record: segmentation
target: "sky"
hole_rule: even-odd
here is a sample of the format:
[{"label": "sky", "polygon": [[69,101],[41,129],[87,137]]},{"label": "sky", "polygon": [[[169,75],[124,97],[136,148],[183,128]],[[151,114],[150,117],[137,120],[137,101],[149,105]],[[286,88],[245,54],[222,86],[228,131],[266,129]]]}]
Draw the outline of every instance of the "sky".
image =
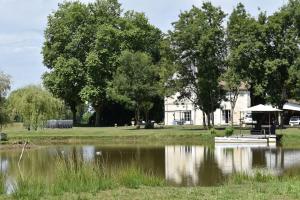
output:
[{"label": "sky", "polygon": [[[41,51],[44,39],[44,31],[47,24],[47,16],[57,9],[58,2],[62,4],[63,0],[0,0],[0,70],[8,74],[12,77],[12,89],[16,89],[31,84],[42,84],[41,75],[46,71],[46,67],[43,65]],[[164,32],[172,28],[171,23],[178,20],[178,15],[183,11],[190,9],[192,5],[201,6],[203,0],[118,0],[122,5],[123,10],[133,10],[145,13],[151,23],[159,28]],[[216,6],[220,6],[224,12],[229,14],[238,2],[242,2],[250,14],[254,16],[258,15],[258,8],[271,14],[280,8],[287,0],[215,0],[211,0],[212,4]],[[91,2],[94,0],[80,0],[83,2]]]}]

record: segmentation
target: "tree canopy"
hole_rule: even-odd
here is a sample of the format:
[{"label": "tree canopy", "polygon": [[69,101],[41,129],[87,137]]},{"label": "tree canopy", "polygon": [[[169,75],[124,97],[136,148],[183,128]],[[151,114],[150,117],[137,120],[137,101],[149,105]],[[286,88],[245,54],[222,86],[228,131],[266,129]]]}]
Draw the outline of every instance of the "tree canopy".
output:
[{"label": "tree canopy", "polygon": [[222,97],[222,89],[219,83],[219,77],[224,68],[224,64],[226,52],[225,33],[222,24],[226,14],[219,8],[215,7],[210,3],[203,3],[202,8],[193,7],[191,10],[181,13],[178,21],[174,23],[174,31],[170,33],[172,42],[171,45],[176,54],[176,61],[179,65],[176,77],[177,81],[180,86],[180,90],[179,90],[181,97],[188,98],[199,108],[205,113],[208,119],[208,123],[210,123],[210,115],[219,107]]},{"label": "tree canopy", "polygon": [[159,92],[158,81],[159,79],[158,66],[153,64],[152,59],[147,53],[137,52],[123,51],[119,59],[120,66],[117,70],[111,85],[110,91],[111,95],[114,99],[125,103],[129,108],[133,108],[135,111],[135,119],[139,124],[140,120],[140,112],[144,111],[146,115],[146,118],[148,118],[148,111],[152,108],[153,104],[152,102],[155,96],[157,96]]},{"label": "tree canopy", "polygon": [[146,52],[157,62],[159,61],[159,44],[161,36],[160,30],[150,24],[148,20],[143,13],[138,13],[133,11],[129,11],[122,14],[121,6],[117,0],[97,0],[95,3],[84,4],[77,2],[66,2],[60,5],[58,10],[49,16],[47,28],[45,34],[45,41],[43,51],[45,65],[51,70],[44,75],[44,85],[55,95],[63,99],[72,109],[75,117],[76,110],[76,106],[82,102],[90,102],[96,113],[96,126],[99,126],[100,118],[100,112],[110,98],[106,91],[109,83],[113,78],[113,74],[116,72],[118,65],[117,61],[122,51],[126,50]]}]

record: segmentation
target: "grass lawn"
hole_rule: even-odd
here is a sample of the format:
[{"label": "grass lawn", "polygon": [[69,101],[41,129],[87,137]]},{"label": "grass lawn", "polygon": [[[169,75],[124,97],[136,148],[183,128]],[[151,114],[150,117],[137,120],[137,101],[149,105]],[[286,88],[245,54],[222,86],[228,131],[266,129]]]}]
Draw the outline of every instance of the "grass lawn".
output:
[{"label": "grass lawn", "polygon": [[1,194],[0,199],[28,199],[32,200],[37,199],[58,199],[56,200],[65,199],[72,199],[76,200],[81,199],[100,199],[111,200],[115,199],[130,200],[149,200],[153,199],[158,200],[195,200],[199,199],[208,200],[231,200],[229,199],[251,200],[255,199],[260,200],[279,200],[283,199],[288,200],[293,200],[300,199],[300,178],[283,178],[283,180],[276,178],[266,179],[268,180],[252,178],[249,179],[243,178],[238,181],[230,181],[221,186],[209,187],[179,187],[157,186],[141,186],[136,188],[124,187],[119,187],[91,192],[74,192],[70,191],[57,194],[45,193],[37,189],[31,189],[31,191],[24,191],[17,195],[13,195],[9,196]]},{"label": "grass lawn", "polygon": [[[11,143],[20,140],[29,140],[39,144],[46,143],[69,143],[92,142],[115,143],[113,144],[128,143],[155,144],[174,144],[213,145],[215,136],[224,136],[225,132],[224,129],[220,129],[216,128],[216,134],[211,134],[209,130],[205,130],[200,126],[172,126],[154,129],[136,129],[132,127],[117,127],[119,128],[111,127],[103,128],[77,127],[70,129],[47,129],[35,131],[28,131],[23,128],[21,124],[12,124],[14,125],[9,125],[2,131],[8,134]],[[286,147],[300,147],[300,128],[288,128],[283,130],[277,130],[277,134],[283,134],[282,143]],[[234,134],[248,134],[250,130],[242,130],[236,129]]]},{"label": "grass lawn", "polygon": [[[121,127],[95,128],[77,127],[70,129],[47,129],[35,131],[27,131],[19,124],[9,125],[2,131],[8,134],[8,138],[12,141],[23,140],[28,140],[39,143],[71,142],[76,143],[81,141],[88,142],[94,142],[122,143],[131,143],[154,144],[168,144],[172,143],[181,144],[212,144],[214,136],[209,133],[211,131],[205,130],[198,126],[193,126],[169,127],[153,129],[136,129],[132,127]],[[223,135],[223,131],[217,131],[217,135]]]},{"label": "grass lawn", "polygon": [[251,200],[255,199],[260,200],[283,200],[281,199],[290,200],[295,200],[300,198],[300,181],[292,183],[286,182],[277,182],[255,183],[247,183],[239,185],[229,185],[217,187],[204,187],[186,188],[164,187],[142,187],[138,189],[134,189],[122,188],[111,190],[102,191],[98,193],[92,194],[91,193],[87,194],[83,193],[79,194],[75,194],[67,193],[59,197],[52,196],[44,199],[106,199],[111,200],[115,199],[130,200],[149,200],[153,199],[158,200],[206,200],[227,200],[231,199],[238,200]]}]

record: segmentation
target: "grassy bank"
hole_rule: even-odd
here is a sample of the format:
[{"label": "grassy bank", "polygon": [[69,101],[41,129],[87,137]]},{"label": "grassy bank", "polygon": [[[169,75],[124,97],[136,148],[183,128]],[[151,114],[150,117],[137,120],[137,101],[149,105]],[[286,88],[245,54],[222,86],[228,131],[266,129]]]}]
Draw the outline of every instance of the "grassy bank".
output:
[{"label": "grassy bank", "polygon": [[61,159],[56,162],[55,169],[56,173],[53,179],[46,182],[43,177],[37,177],[28,175],[21,177],[16,181],[12,194],[5,195],[4,184],[5,177],[1,177],[0,191],[1,193],[0,199],[101,199],[181,199],[276,199],[300,199],[300,176],[292,176],[277,177],[266,174],[263,172],[258,171],[250,175],[244,174],[239,174],[229,177],[227,181],[222,185],[214,187],[168,187],[163,177],[154,176],[151,172],[146,172],[133,165],[126,166],[122,166],[112,169],[98,163],[84,163],[78,159],[76,162],[67,159],[65,160]]},{"label": "grassy bank", "polygon": [[[8,135],[8,137],[12,142],[20,140],[29,140],[38,143],[79,143],[83,141],[86,142],[93,142],[112,143],[116,144],[120,143],[125,144],[123,143],[161,144],[170,144],[174,143],[179,144],[212,144],[214,136],[210,134],[210,131],[206,130],[199,126],[190,126],[168,127],[157,129],[140,129],[138,130],[132,127],[122,127],[114,128],[116,127],[102,128],[83,128],[77,127],[70,129],[47,129],[35,131],[27,131],[19,124],[6,127],[4,130]],[[217,131],[217,135],[224,135],[223,131]]]},{"label": "grassy bank", "polygon": [[[23,128],[21,124],[14,124],[6,127],[4,130],[8,135],[10,144],[22,140],[28,140],[34,143],[42,144],[65,143],[91,143],[95,142],[99,143],[128,144],[134,143],[158,145],[173,144],[214,145],[214,136],[224,136],[225,133],[224,128],[216,128],[216,134],[212,134],[209,130],[204,129],[200,126],[171,126],[158,129],[141,129],[137,130],[132,127],[121,127],[95,128],[77,127],[70,129],[47,129],[35,131],[28,131]],[[277,130],[277,134],[283,134],[282,143],[285,147],[300,147],[300,128],[288,128],[281,130]],[[245,129],[240,131],[237,127],[234,134],[249,134],[249,130]]]}]

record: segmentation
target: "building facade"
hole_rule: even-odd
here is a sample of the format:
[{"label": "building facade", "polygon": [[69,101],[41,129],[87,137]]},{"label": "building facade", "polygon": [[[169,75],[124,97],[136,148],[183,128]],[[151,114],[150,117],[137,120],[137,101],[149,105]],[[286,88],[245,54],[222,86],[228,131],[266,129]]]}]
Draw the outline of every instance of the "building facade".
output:
[{"label": "building facade", "polygon": [[[178,93],[170,97],[166,97],[164,102],[165,108],[165,125],[203,125],[203,112],[192,104],[192,102],[186,99],[184,100],[178,100]],[[234,111],[235,112],[231,113],[231,106],[229,101],[222,101],[220,108],[216,110],[213,114],[214,114],[214,125],[227,125],[231,123],[231,114],[233,114],[233,123],[236,125],[240,124],[240,120],[244,114],[242,111],[251,106],[250,92],[247,90],[240,90],[235,107]],[[229,93],[226,94],[229,95]]]}]

